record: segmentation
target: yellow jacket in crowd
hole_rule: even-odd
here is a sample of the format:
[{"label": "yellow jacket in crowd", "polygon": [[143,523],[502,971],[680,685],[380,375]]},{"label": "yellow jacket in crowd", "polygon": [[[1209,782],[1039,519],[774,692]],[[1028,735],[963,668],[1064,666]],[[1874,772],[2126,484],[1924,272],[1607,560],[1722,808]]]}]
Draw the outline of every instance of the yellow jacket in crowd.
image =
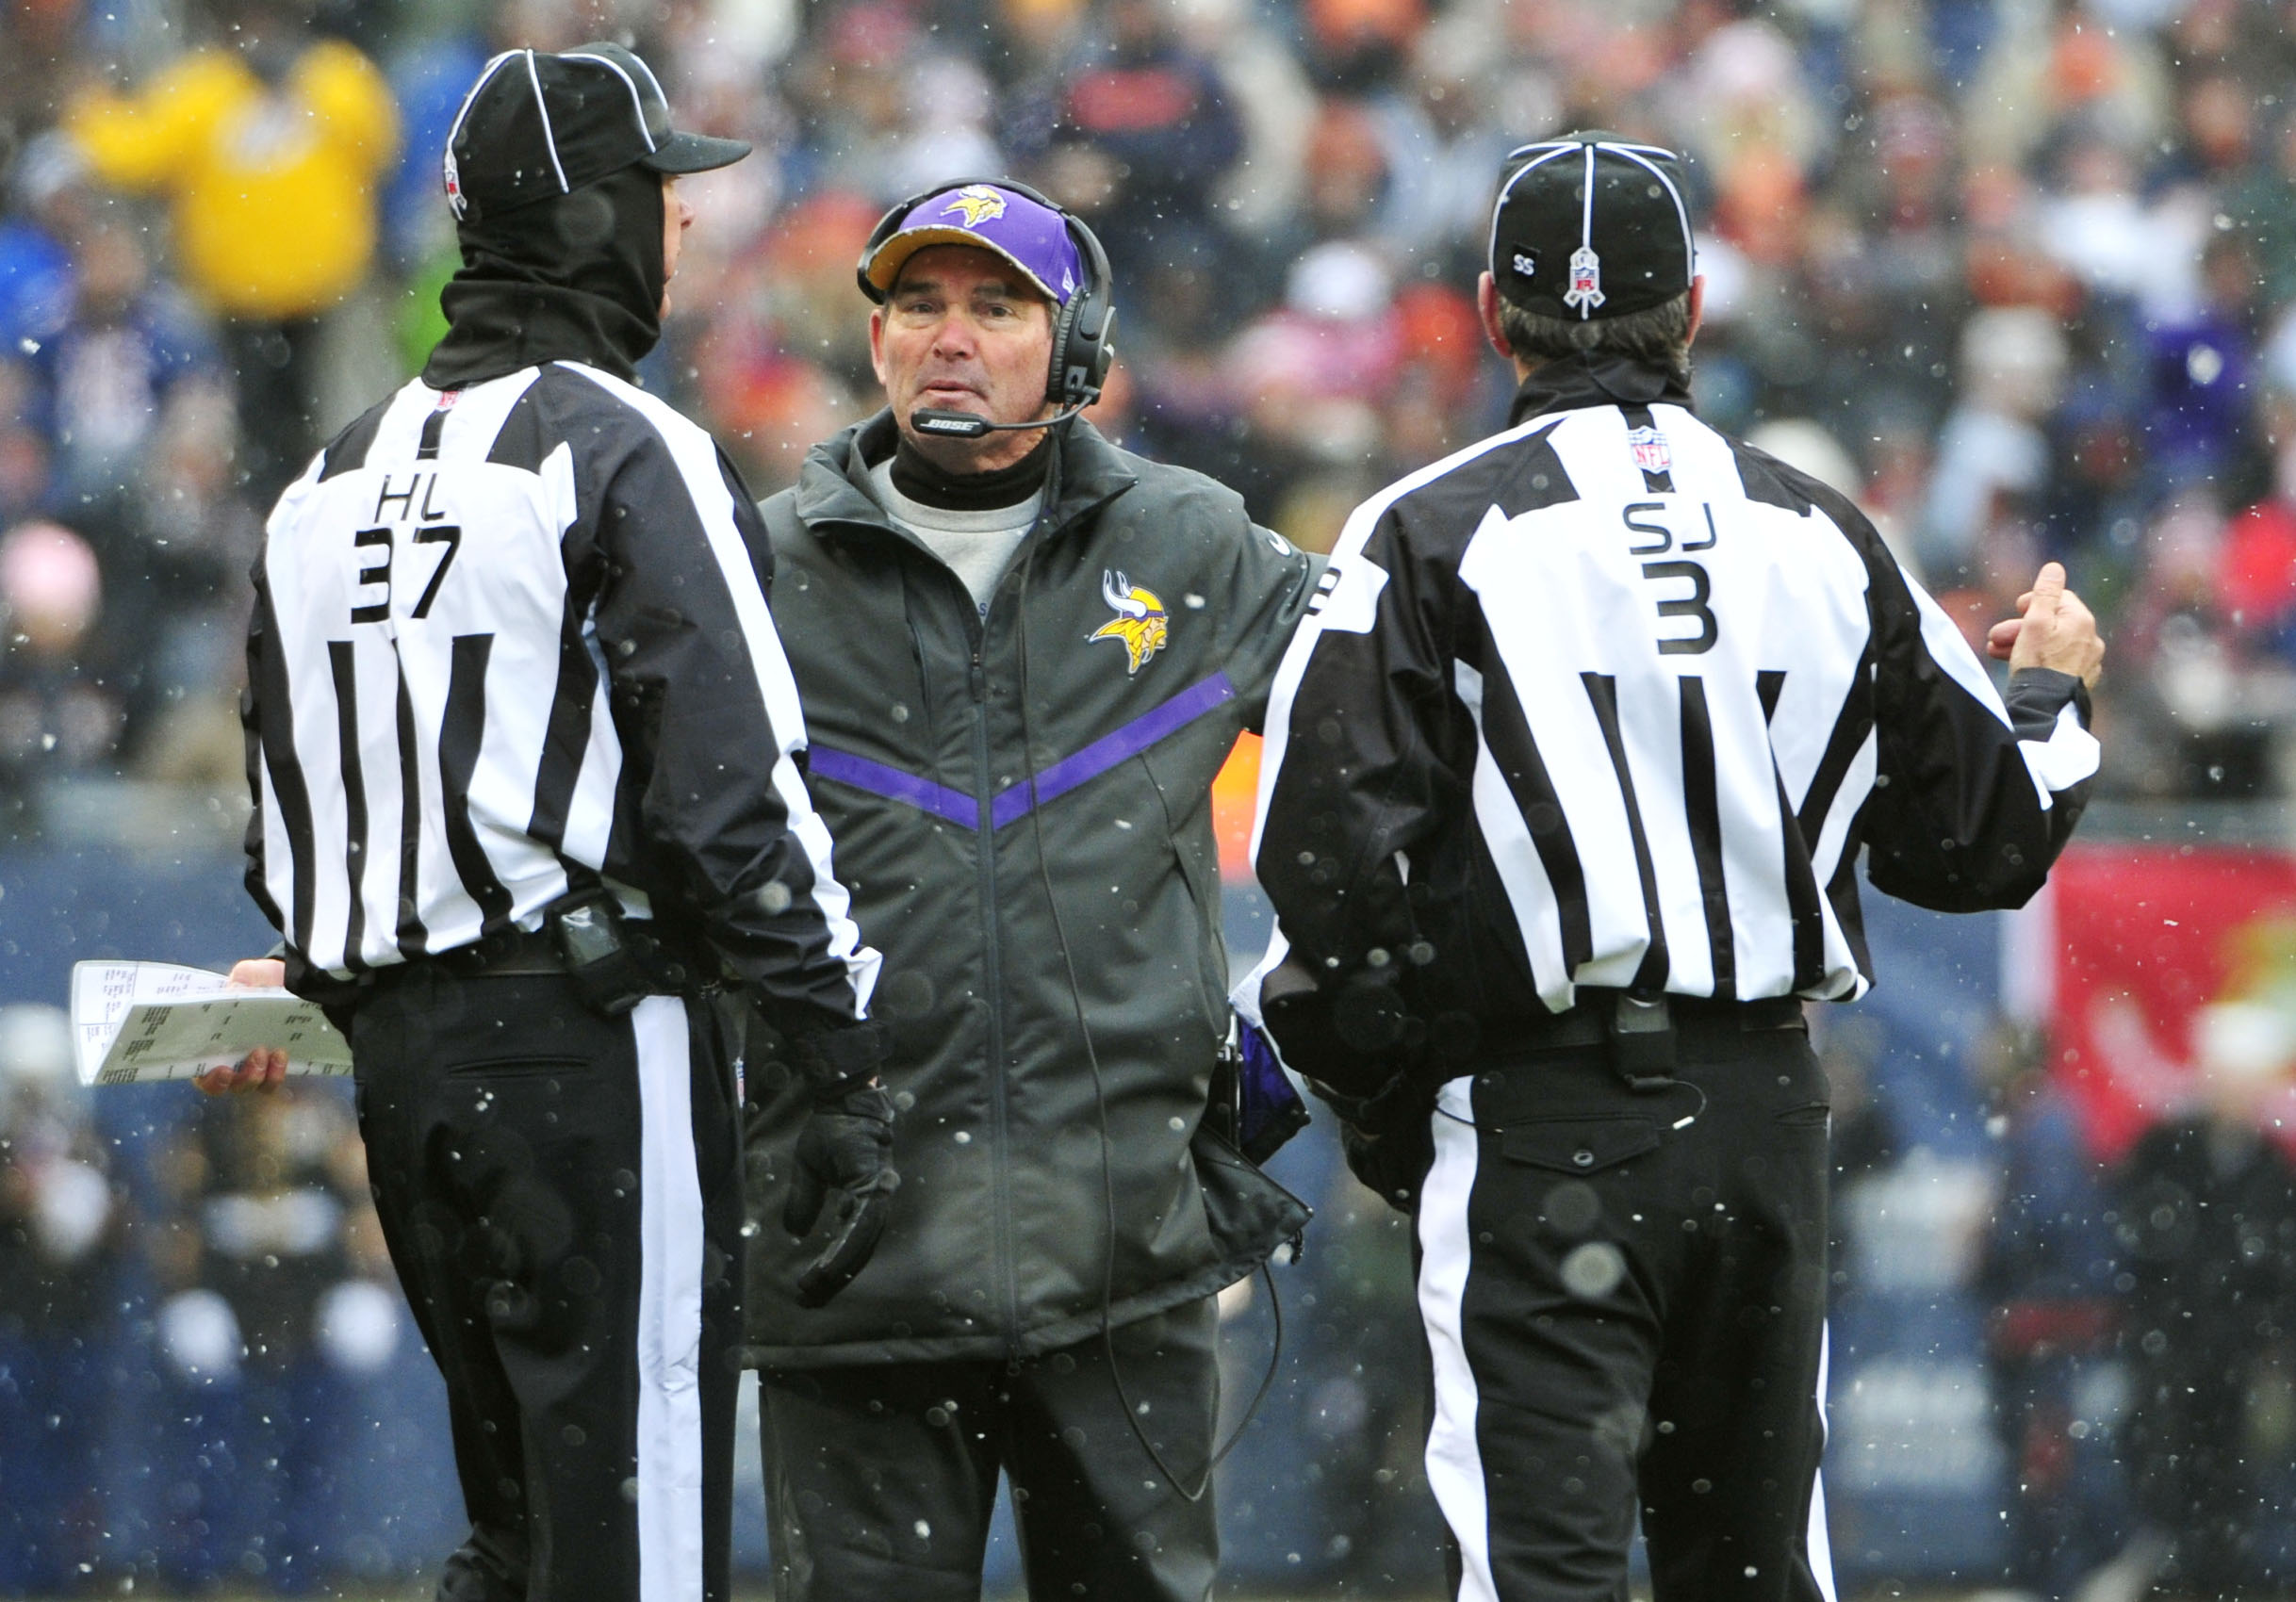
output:
[{"label": "yellow jacket in crowd", "polygon": [[120,188],[172,194],[177,270],[189,288],[222,315],[280,321],[320,313],[345,297],[364,277],[376,239],[374,188],[380,172],[396,155],[399,138],[396,109],[384,78],[363,54],[331,40],[308,47],[275,90],[268,89],[234,52],[204,49],[178,58],[132,99],[106,92],[82,97],[68,111],[66,126],[99,178]]}]

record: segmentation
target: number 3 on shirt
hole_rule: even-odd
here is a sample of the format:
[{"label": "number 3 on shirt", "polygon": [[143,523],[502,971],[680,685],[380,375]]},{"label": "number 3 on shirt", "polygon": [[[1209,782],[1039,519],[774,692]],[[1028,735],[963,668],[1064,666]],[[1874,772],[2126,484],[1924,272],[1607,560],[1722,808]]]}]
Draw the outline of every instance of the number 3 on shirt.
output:
[{"label": "number 3 on shirt", "polygon": [[[1660,619],[1696,618],[1699,630],[1693,636],[1663,636],[1656,641],[1661,655],[1701,654],[1712,649],[1718,638],[1718,623],[1709,605],[1712,581],[1701,564],[1685,560],[1653,560],[1641,562],[1641,574],[1646,582],[1690,581],[1691,594],[1662,597],[1655,602]],[[1629,544],[1630,554],[1639,557],[1655,556],[1677,548],[1671,530],[1646,515],[1665,512],[1664,502],[1647,501],[1629,504],[1622,512],[1623,526],[1640,542]],[[1705,509],[1706,539],[1697,542],[1685,541],[1678,548],[1682,553],[1711,549],[1718,538],[1710,506]]]}]

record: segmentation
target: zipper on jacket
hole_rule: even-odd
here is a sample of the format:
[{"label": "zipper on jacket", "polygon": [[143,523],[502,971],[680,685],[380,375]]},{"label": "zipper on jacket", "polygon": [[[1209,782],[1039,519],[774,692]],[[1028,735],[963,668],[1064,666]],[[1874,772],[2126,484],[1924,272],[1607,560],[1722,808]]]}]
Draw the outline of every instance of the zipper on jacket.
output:
[{"label": "zipper on jacket", "polygon": [[992,818],[993,794],[986,677],[982,657],[986,620],[976,630],[969,682],[974,703],[975,744],[979,802],[977,876],[983,924],[983,981],[987,1009],[987,1047],[991,1116],[994,1249],[1009,1354],[1017,1356],[1020,1317],[1016,1256],[1010,1218],[1009,1108],[1007,1095],[1000,934],[995,867],[995,835]]}]

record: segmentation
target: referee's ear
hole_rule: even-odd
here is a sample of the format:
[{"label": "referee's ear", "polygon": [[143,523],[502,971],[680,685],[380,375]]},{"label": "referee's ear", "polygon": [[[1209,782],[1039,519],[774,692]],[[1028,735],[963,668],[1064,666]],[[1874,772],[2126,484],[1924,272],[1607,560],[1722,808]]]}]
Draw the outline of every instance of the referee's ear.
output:
[{"label": "referee's ear", "polygon": [[1695,274],[1688,292],[1688,313],[1687,329],[1684,338],[1685,349],[1694,344],[1702,321],[1705,279],[1703,274]]},{"label": "referee's ear", "polygon": [[1499,295],[1493,274],[1486,270],[1479,277],[1477,288],[1477,303],[1480,319],[1489,346],[1501,359],[1513,361],[1515,354],[1501,319]]}]

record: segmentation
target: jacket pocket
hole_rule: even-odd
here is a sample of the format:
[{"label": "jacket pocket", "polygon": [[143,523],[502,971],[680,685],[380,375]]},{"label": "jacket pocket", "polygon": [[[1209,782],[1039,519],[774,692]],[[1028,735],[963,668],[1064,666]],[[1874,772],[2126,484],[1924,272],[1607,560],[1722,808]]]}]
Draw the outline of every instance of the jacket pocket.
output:
[{"label": "jacket pocket", "polygon": [[446,1071],[452,1077],[495,1078],[555,1075],[567,1076],[587,1073],[591,1065],[582,1058],[564,1055],[528,1055],[495,1057],[449,1065]]},{"label": "jacket pocket", "polygon": [[1500,1150],[1508,1160],[1566,1174],[1582,1175],[1604,1169],[1657,1150],[1663,1137],[1657,1119],[1621,1114],[1617,1116],[1546,1120],[1512,1124],[1499,1134]]},{"label": "jacket pocket", "polygon": [[1189,836],[1189,809],[1177,802],[1156,762],[1144,754],[1139,760],[1154,789],[1163,818],[1163,832],[1175,872],[1200,935],[1197,944],[1194,982],[1203,1020],[1216,1038],[1225,1038],[1228,1028],[1222,909],[1217,872],[1202,861]]},{"label": "jacket pocket", "polygon": [[1240,1277],[1264,1261],[1279,1245],[1301,1236],[1314,1215],[1305,1202],[1272,1179],[1212,1129],[1200,1125],[1191,1139],[1190,1150],[1204,1199],[1205,1224],[1221,1262]]}]

